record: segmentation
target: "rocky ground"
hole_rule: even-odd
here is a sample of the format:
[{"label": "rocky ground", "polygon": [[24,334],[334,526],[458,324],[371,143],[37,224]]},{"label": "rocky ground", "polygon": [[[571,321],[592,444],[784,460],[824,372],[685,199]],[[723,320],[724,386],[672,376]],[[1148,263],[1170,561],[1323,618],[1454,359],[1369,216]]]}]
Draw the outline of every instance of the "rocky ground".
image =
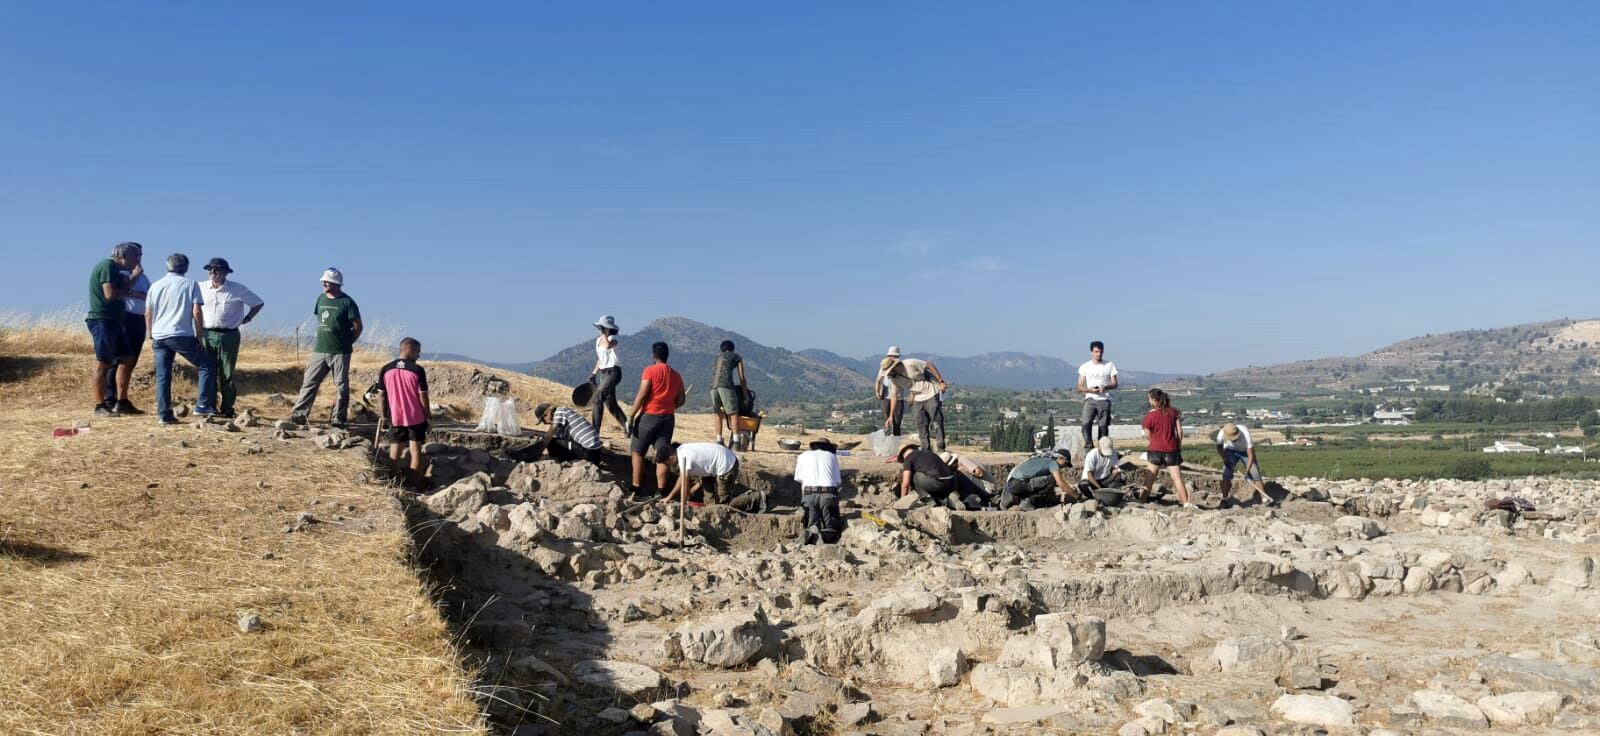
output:
[{"label": "rocky ground", "polygon": [[[760,453],[742,469],[742,483],[771,492],[773,513],[747,515],[721,505],[689,510],[681,527],[673,509],[624,502],[618,462],[596,465],[517,461],[518,447],[493,439],[449,433],[428,448],[440,479],[460,479],[412,503],[412,521],[423,559],[480,663],[489,711],[503,733],[799,734],[1164,733],[1585,733],[1600,730],[1600,651],[1595,640],[1600,581],[1594,562],[1600,529],[1595,483],[1564,481],[1281,481],[1284,506],[1185,511],[1162,503],[1106,509],[1092,503],[1026,512],[959,512],[894,503],[892,466],[852,457],[844,495],[849,526],[836,546],[800,546],[798,500],[782,453]],[[1531,501],[1531,512],[1487,508],[1506,495]],[[1196,473],[1202,499],[1216,507],[1215,478]]]}]

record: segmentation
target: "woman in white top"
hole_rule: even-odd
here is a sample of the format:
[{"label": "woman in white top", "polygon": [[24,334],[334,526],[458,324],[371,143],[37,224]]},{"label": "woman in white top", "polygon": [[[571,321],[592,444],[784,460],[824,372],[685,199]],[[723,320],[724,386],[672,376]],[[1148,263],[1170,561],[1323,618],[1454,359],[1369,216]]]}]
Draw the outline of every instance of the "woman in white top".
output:
[{"label": "woman in white top", "polygon": [[596,384],[591,420],[596,432],[600,432],[604,415],[607,409],[620,425],[627,427],[627,417],[620,407],[616,395],[616,388],[620,380],[621,372],[616,353],[618,328],[612,315],[605,315],[593,324],[600,331],[595,341],[597,358],[590,380]]}]

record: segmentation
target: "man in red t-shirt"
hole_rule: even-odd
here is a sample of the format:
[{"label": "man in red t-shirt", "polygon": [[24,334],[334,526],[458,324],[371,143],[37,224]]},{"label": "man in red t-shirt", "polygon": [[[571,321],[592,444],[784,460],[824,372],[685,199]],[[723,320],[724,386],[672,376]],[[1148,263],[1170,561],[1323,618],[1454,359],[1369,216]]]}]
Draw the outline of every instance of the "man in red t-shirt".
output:
[{"label": "man in red t-shirt", "polygon": [[656,487],[660,492],[666,489],[670,469],[667,460],[670,453],[675,425],[675,410],[686,402],[686,390],[680,374],[668,365],[669,347],[665,342],[655,342],[651,348],[654,363],[643,371],[638,391],[632,403],[627,432],[632,437],[630,448],[632,470],[630,491],[636,496],[640,495],[646,449],[653,449],[656,466]]}]

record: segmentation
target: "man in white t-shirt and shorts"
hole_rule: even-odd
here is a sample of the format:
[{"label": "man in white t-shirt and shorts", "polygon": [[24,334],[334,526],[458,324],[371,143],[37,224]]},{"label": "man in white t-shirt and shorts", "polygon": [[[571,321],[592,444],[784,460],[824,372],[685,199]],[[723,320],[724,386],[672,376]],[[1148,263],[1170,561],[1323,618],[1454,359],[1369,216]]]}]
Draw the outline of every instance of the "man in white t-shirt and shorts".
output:
[{"label": "man in white t-shirt and shorts", "polygon": [[1095,447],[1094,426],[1099,427],[1101,437],[1108,437],[1111,414],[1111,392],[1118,387],[1118,373],[1114,363],[1103,360],[1104,347],[1103,342],[1097,340],[1090,343],[1091,359],[1079,366],[1076,390],[1084,396],[1082,419],[1082,434],[1085,451]]},{"label": "man in white t-shirt and shorts", "polygon": [[1278,502],[1266,491],[1263,478],[1251,437],[1247,429],[1234,423],[1226,423],[1220,428],[1215,441],[1216,447],[1223,464],[1222,478],[1220,488],[1224,502],[1228,502],[1236,465],[1242,462],[1245,467],[1244,473],[1246,481],[1252,484],[1254,490],[1267,506],[1277,506]]}]

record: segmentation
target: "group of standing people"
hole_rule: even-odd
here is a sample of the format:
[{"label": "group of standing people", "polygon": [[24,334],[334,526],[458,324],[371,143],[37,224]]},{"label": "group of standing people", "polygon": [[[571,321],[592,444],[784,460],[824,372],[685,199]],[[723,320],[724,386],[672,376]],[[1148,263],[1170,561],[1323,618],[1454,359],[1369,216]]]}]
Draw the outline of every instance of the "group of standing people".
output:
[{"label": "group of standing people", "polygon": [[[242,327],[251,323],[265,306],[264,300],[243,284],[230,279],[233,270],[226,258],[212,258],[203,266],[208,278],[200,283],[188,277],[190,259],[181,252],[166,257],[166,274],[152,284],[144,270],[142,245],[133,241],[116,244],[109,257],[98,262],[90,272],[86,325],[92,339],[95,365],[92,381],[96,417],[145,415],[129,398],[130,378],[146,340],[150,341],[155,362],[155,403],[158,424],[178,424],[171,398],[171,373],[178,355],[198,370],[197,398],[193,410],[196,415],[229,418],[235,415],[238,392],[236,374]],[[342,290],[344,276],[332,266],[321,273],[322,291],[315,300],[313,313],[317,321],[316,341],[291,418],[305,425],[323,381],[331,374],[338,392],[330,423],[340,427],[348,422],[350,356],[363,328],[358,305]]]}]

